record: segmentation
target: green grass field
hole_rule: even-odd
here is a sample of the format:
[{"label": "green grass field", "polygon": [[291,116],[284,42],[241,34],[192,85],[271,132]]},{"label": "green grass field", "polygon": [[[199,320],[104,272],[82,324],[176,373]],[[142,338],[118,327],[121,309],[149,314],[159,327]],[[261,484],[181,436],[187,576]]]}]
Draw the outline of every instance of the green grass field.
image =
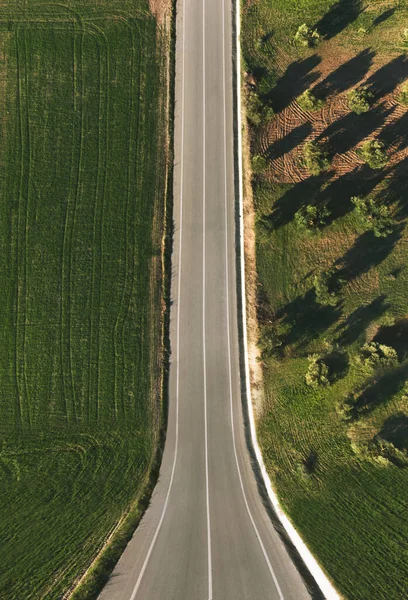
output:
[{"label": "green grass field", "polygon": [[165,213],[166,163],[166,73],[155,19],[150,15],[147,0],[64,1],[57,4],[7,0],[0,4],[1,207],[0,264],[1,289],[0,384],[0,599],[61,599],[95,556],[110,533],[146,487],[162,423],[161,377],[162,359],[162,245]]},{"label": "green grass field", "polygon": [[[406,508],[408,493],[408,242],[407,113],[392,100],[408,74],[404,28],[408,27],[408,2],[377,2],[285,0],[254,0],[243,5],[243,47],[246,69],[261,100],[276,111],[270,122],[251,126],[251,152],[266,157],[267,171],[252,178],[257,225],[258,315],[260,327],[265,401],[258,423],[258,434],[266,464],[284,508],[341,593],[351,600],[403,600],[407,597],[408,561]],[[377,85],[377,104],[387,103],[387,117],[400,111],[396,126],[385,119],[371,124],[373,116],[349,117],[341,123],[325,123],[323,117],[301,113],[294,104],[296,97],[315,84],[330,107],[337,107],[347,91],[366,78]],[[333,137],[327,134],[334,169],[315,178],[301,172],[295,152],[311,134],[325,136],[324,127],[336,128]],[[345,158],[355,145],[376,132],[392,147],[390,167],[375,172],[359,164],[349,165]],[[389,209],[393,222],[392,233],[381,239],[368,230],[351,203],[351,196],[370,193]],[[398,363],[367,368],[360,360],[363,345],[373,340],[396,348]],[[320,305],[315,298],[314,277],[334,267],[341,283],[335,305]],[[308,203],[329,208],[330,219],[319,231],[308,232],[296,223],[295,213]],[[310,355],[317,353],[328,364],[330,385],[311,388],[305,381]],[[316,48],[301,48],[292,40],[301,23],[317,27],[323,38]],[[279,144],[267,145],[268,131],[276,132],[276,123],[283,123]],[[388,444],[379,451],[375,441],[380,438]],[[292,116],[298,134],[291,138]],[[277,172],[276,167],[284,163],[288,169]]]}]

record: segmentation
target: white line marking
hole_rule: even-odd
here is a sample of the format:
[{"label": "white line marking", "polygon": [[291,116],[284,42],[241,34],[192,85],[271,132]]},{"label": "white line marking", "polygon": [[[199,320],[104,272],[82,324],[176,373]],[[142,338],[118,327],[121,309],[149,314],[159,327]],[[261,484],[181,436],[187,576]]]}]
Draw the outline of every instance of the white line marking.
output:
[{"label": "white line marking", "polygon": [[248,503],[247,497],[245,492],[237,454],[235,435],[233,408],[232,374],[230,321],[229,296],[229,270],[228,247],[228,194],[227,171],[227,145],[226,122],[226,95],[225,40],[225,0],[222,0],[222,23],[223,43],[222,47],[223,59],[223,99],[224,121],[224,194],[225,216],[225,255],[226,277],[226,299],[228,354],[229,388],[230,402],[230,408],[232,435],[234,454],[242,493],[247,512],[253,527],[261,548],[271,576],[281,600],[284,600],[284,597],[258,529],[256,525]]},{"label": "white line marking", "polygon": [[205,461],[206,483],[206,506],[207,528],[207,544],[208,566],[208,599],[212,600],[213,596],[211,538],[211,527],[209,501],[209,480],[208,457],[208,430],[207,407],[207,390],[206,347],[206,318],[205,314],[206,308],[205,296],[206,292],[206,229],[205,221],[206,217],[206,113],[206,99],[205,86],[206,82],[205,37],[206,32],[205,23],[205,0],[202,0],[202,27],[203,75],[202,81],[203,85],[203,195],[202,199],[203,217],[203,227],[202,231],[203,239],[203,311],[202,315],[203,337],[203,347],[204,409],[205,443]]},{"label": "white line marking", "polygon": [[130,600],[135,600],[137,594],[143,577],[162,525],[167,509],[170,495],[173,483],[178,454],[179,434],[179,380],[180,368],[179,364],[180,360],[180,307],[181,285],[182,249],[183,219],[183,190],[184,168],[184,116],[185,92],[185,0],[183,0],[182,25],[182,54],[183,58],[182,67],[181,94],[181,139],[180,162],[180,194],[179,217],[179,262],[177,292],[177,314],[176,337],[176,419],[175,448],[171,476],[161,516],[138,578],[132,593]]}]

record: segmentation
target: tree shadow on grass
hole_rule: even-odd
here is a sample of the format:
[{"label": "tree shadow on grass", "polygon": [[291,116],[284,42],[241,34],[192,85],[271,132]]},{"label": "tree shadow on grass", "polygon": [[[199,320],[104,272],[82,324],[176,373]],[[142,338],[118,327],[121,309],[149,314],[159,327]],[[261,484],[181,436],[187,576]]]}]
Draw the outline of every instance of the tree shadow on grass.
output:
[{"label": "tree shadow on grass", "polygon": [[395,12],[396,8],[392,6],[392,8],[386,10],[380,15],[373,20],[372,27],[375,27],[381,24],[390,18]]},{"label": "tree shadow on grass", "polygon": [[272,213],[266,219],[274,229],[278,229],[292,221],[296,212],[303,206],[309,204],[313,204],[320,191],[322,184],[329,179],[330,174],[324,174],[318,177],[310,177],[297,183],[287,191],[275,202]]},{"label": "tree shadow on grass", "polygon": [[333,94],[338,94],[354,86],[365,77],[372,64],[375,53],[369,49],[365,49],[353,58],[339,66],[336,70],[332,71],[327,77],[316,85],[313,91],[317,97],[326,96]]},{"label": "tree shadow on grass", "polygon": [[400,392],[406,381],[408,376],[408,365],[404,364],[395,369],[378,375],[373,378],[368,386],[355,401],[352,413],[353,419],[370,413],[379,406],[387,404],[398,392]]},{"label": "tree shadow on grass", "polygon": [[353,112],[347,114],[330,125],[322,132],[318,139],[320,140],[327,139],[331,148],[338,154],[343,154],[355,147],[372,133],[382,126],[385,121],[395,110],[395,106],[388,108],[380,105],[363,114],[358,115]]},{"label": "tree shadow on grass", "polygon": [[342,331],[337,341],[342,345],[348,345],[359,339],[365,332],[370,323],[382,316],[387,311],[391,304],[385,302],[386,297],[383,293],[370,303],[366,305],[358,307],[346,320],[337,327],[336,333]]},{"label": "tree shadow on grass", "polygon": [[369,87],[375,98],[377,100],[394,91],[398,85],[404,81],[408,76],[408,59],[406,54],[401,54],[388,63],[381,67],[370,76],[365,83]]},{"label": "tree shadow on grass", "polygon": [[391,443],[400,450],[408,450],[408,416],[402,412],[398,412],[387,419],[384,423],[379,433],[379,436],[386,441]]},{"label": "tree shadow on grass", "polygon": [[396,204],[397,208],[395,216],[396,218],[403,219],[408,216],[408,196],[407,192],[408,186],[408,156],[400,161],[390,172],[391,176],[388,180],[388,184],[386,192],[388,199]]},{"label": "tree shadow on grass", "polygon": [[328,40],[334,37],[346,28],[350,23],[354,22],[362,11],[361,0],[338,0],[321,19],[317,22],[315,26],[318,31],[324,38]]},{"label": "tree shadow on grass", "polygon": [[370,193],[384,177],[384,172],[374,172],[365,165],[358,167],[351,172],[344,175],[332,181],[322,189],[320,193],[317,197],[317,202],[322,203],[327,207],[330,212],[330,217],[328,220],[328,224],[352,211],[354,207],[351,201],[352,196],[360,195],[364,196]]},{"label": "tree shadow on grass", "polygon": [[329,378],[332,383],[341,379],[345,377],[348,372],[349,368],[349,362],[347,354],[342,352],[332,352],[324,357],[324,361],[328,368],[329,372]]},{"label": "tree shadow on grass", "polygon": [[397,352],[399,360],[402,361],[408,358],[408,318],[397,320],[394,325],[381,327],[374,339],[374,341],[388,346],[392,346]]},{"label": "tree shadow on grass", "polygon": [[384,238],[376,238],[372,231],[368,231],[359,236],[352,247],[346,252],[344,256],[336,261],[336,266],[339,267],[339,277],[346,281],[350,281],[362,275],[383,262],[392,251],[401,236],[402,226],[397,226],[393,233]]},{"label": "tree shadow on grass", "polygon": [[274,160],[293,150],[295,147],[302,143],[311,132],[312,130],[312,125],[308,121],[291,130],[285,137],[277,140],[269,146],[264,155],[268,160]]},{"label": "tree shadow on grass", "polygon": [[277,318],[285,325],[289,326],[290,329],[284,340],[284,345],[295,345],[298,351],[304,348],[313,340],[317,338],[335,322],[340,317],[340,307],[322,306],[316,303],[314,290],[309,290],[304,296],[300,296],[278,311]]},{"label": "tree shadow on grass", "polygon": [[311,72],[320,64],[321,58],[315,54],[305,59],[298,60],[290,64],[283,75],[277,80],[276,85],[272,91],[270,96],[273,106],[276,111],[280,111],[287,107],[290,102],[301,94],[307,89],[320,77],[318,72]]}]

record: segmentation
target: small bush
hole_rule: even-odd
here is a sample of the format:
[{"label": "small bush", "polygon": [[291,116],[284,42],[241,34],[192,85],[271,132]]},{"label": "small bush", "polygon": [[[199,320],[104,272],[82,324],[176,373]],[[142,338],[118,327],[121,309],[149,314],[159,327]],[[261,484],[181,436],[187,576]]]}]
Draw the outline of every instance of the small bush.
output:
[{"label": "small bush", "polygon": [[303,207],[295,213],[295,222],[297,226],[310,231],[315,231],[326,225],[331,213],[326,206],[307,205]]},{"label": "small bush", "polygon": [[358,115],[369,111],[372,102],[373,96],[372,92],[370,92],[367,86],[363,86],[352,90],[348,93],[348,105],[351,110]]},{"label": "small bush", "polygon": [[315,47],[320,41],[320,36],[316,29],[309,28],[305,23],[300,25],[294,37],[294,40],[303,46],[308,47]]},{"label": "small bush", "polygon": [[313,281],[316,298],[316,302],[324,306],[336,306],[340,299],[339,294],[341,287],[342,281],[336,277],[336,269],[331,269],[320,273],[315,276]]},{"label": "small bush", "polygon": [[305,144],[303,151],[304,160],[304,164],[310,174],[316,176],[327,170],[330,166],[330,161],[329,161],[327,153],[323,147],[314,141],[310,141]]},{"label": "small bush", "polygon": [[315,97],[310,90],[306,90],[302,95],[300,95],[297,99],[298,104],[303,110],[312,112],[321,109],[324,105],[324,101]]},{"label": "small bush", "polygon": [[330,382],[328,377],[329,373],[328,367],[322,358],[318,354],[314,354],[308,357],[309,363],[310,363],[305,378],[306,384],[311,387],[328,386]]},{"label": "small bush", "polygon": [[369,368],[386,367],[394,367],[398,362],[398,358],[396,350],[392,347],[376,342],[371,342],[365,344],[362,348],[360,354],[360,361],[364,366]]},{"label": "small bush", "polygon": [[351,197],[351,202],[354,204],[356,213],[358,214],[368,230],[372,230],[375,236],[382,238],[386,237],[392,233],[394,229],[394,222],[391,216],[390,210],[388,206],[380,203],[371,197],[364,198],[360,196]]},{"label": "small bush", "polygon": [[283,344],[282,338],[277,327],[264,325],[260,327],[260,331],[258,343],[259,348],[261,352],[261,358],[264,360],[271,357],[279,355],[280,350]]},{"label": "small bush", "polygon": [[388,164],[389,158],[385,150],[384,144],[377,140],[367,140],[357,151],[358,156],[373,169],[379,169],[383,168]]},{"label": "small bush", "polygon": [[396,98],[398,102],[404,105],[404,106],[408,106],[408,81],[406,81],[401,87],[399,92]]},{"label": "small bush", "polygon": [[252,89],[247,95],[246,103],[248,120],[255,126],[259,126],[263,122],[268,122],[273,118],[274,114],[273,108],[268,104],[264,104],[259,97],[257,93]]},{"label": "small bush", "polygon": [[246,108],[247,106],[247,116],[250,122],[254,125],[259,125],[261,121],[262,103],[259,98],[255,91],[250,91],[247,95]]},{"label": "small bush", "polygon": [[253,156],[252,161],[252,170],[254,174],[261,174],[266,170],[267,164],[267,160],[262,156],[258,154],[257,154]]}]

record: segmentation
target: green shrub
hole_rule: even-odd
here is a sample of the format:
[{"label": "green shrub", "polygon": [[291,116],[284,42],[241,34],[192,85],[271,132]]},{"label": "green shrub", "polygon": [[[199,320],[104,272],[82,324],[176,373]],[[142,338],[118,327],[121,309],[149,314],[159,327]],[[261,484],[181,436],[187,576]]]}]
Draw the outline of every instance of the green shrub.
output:
[{"label": "green shrub", "polygon": [[310,90],[307,90],[296,99],[299,105],[303,110],[311,112],[316,111],[320,109],[324,106],[324,101],[315,97]]},{"label": "green shrub", "polygon": [[386,367],[394,367],[398,362],[398,358],[396,350],[392,347],[376,342],[371,342],[366,344],[361,348],[360,357],[360,361],[364,366],[369,368]]},{"label": "green shrub", "polygon": [[328,219],[331,213],[326,206],[307,205],[298,210],[295,214],[295,223],[300,227],[305,229],[309,231],[313,231],[317,230],[327,224]]},{"label": "green shrub", "polygon": [[389,160],[388,156],[383,143],[377,140],[368,140],[362,144],[362,145],[357,151],[358,156],[373,169],[380,169],[386,166]]},{"label": "green shrub", "polygon": [[394,229],[394,224],[389,207],[385,204],[381,204],[373,198],[371,197],[364,198],[360,196],[351,197],[351,202],[354,204],[356,213],[358,214],[368,230],[372,230],[375,236],[382,238],[386,237],[392,233]]},{"label": "green shrub", "polygon": [[341,288],[342,280],[336,277],[337,270],[333,269],[319,273],[315,276],[313,282],[317,303],[326,306],[336,306],[340,300],[339,293]]},{"label": "green shrub", "polygon": [[259,125],[261,121],[262,103],[259,98],[257,93],[254,91],[250,91],[247,95],[246,103],[247,111],[247,116],[250,122],[254,125]]},{"label": "green shrub", "polygon": [[318,354],[314,354],[308,357],[309,363],[308,370],[305,376],[305,380],[307,385],[311,387],[328,386],[330,382],[328,377],[329,371],[328,367],[322,358]]},{"label": "green shrub", "polygon": [[300,25],[294,37],[294,40],[303,46],[308,47],[315,47],[320,41],[320,36],[316,29],[313,29],[307,26],[305,22],[301,25]]},{"label": "green shrub", "polygon": [[404,106],[408,106],[408,81],[406,81],[401,87],[399,92],[396,98],[398,102],[404,105]]},{"label": "green shrub", "polygon": [[253,156],[252,161],[252,170],[254,174],[261,174],[266,170],[267,164],[267,160],[262,156],[258,154],[257,154]]},{"label": "green shrub", "polygon": [[304,160],[304,164],[307,169],[311,175],[316,176],[325,171],[330,167],[330,162],[327,153],[323,147],[314,141],[310,141],[305,144],[303,151]]},{"label": "green shrub", "polygon": [[372,102],[373,96],[372,92],[370,92],[367,86],[363,86],[352,90],[348,93],[348,105],[351,110],[358,115],[369,111]]},{"label": "green shrub", "polygon": [[268,325],[262,325],[260,328],[259,338],[258,342],[258,346],[261,352],[261,358],[264,359],[274,356],[278,355],[279,351],[283,344],[282,338],[277,327],[274,327],[272,324]]},{"label": "green shrub", "polygon": [[264,104],[255,91],[251,90],[247,95],[246,105],[247,109],[247,115],[248,119],[254,126],[258,126],[263,122],[268,122],[273,118],[274,114],[273,108],[268,104]]}]

